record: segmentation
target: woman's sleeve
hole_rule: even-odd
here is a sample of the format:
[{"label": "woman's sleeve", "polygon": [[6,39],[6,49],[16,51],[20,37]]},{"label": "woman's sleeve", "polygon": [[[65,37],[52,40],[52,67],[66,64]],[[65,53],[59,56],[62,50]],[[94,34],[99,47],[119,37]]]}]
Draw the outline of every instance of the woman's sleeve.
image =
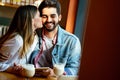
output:
[{"label": "woman's sleeve", "polygon": [[8,40],[4,43],[0,49],[0,53],[4,54],[8,54],[10,57],[9,56],[8,60],[4,61],[5,62],[0,62],[0,71],[3,71],[7,69],[11,64],[13,59],[14,59],[14,55],[18,52],[20,48],[23,44],[23,42],[22,37],[18,35],[19,36],[15,36],[14,38]]}]

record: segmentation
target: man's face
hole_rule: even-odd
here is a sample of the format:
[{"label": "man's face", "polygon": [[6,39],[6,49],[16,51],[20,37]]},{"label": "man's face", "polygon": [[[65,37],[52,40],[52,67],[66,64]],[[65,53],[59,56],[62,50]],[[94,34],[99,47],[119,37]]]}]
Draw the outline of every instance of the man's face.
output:
[{"label": "man's face", "polygon": [[45,8],[43,8],[42,13],[42,22],[45,29],[50,32],[54,30],[58,24],[61,19],[61,15],[58,15],[57,12],[56,8],[51,7],[53,8],[49,7],[51,8],[47,7]]}]

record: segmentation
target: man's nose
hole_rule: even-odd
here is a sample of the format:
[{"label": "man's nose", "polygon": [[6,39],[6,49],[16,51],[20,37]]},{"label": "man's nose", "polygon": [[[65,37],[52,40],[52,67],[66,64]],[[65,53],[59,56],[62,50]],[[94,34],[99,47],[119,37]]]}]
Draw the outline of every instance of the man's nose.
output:
[{"label": "man's nose", "polygon": [[47,19],[48,22],[51,22],[52,20],[51,16],[50,18],[49,16]]}]

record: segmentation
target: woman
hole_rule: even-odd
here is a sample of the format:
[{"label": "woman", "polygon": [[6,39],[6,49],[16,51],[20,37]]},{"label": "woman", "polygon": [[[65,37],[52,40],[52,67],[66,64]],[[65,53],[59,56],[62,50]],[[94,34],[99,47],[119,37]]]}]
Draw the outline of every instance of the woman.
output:
[{"label": "woman", "polygon": [[17,9],[12,21],[6,34],[0,38],[0,56],[3,57],[5,57],[1,55],[9,55],[9,58],[1,62],[0,63],[0,71],[4,71],[12,73],[19,74],[20,70],[22,70],[22,67],[18,65],[21,64],[26,64],[28,61],[29,57],[31,53],[34,49],[38,40],[37,39],[37,35],[36,37],[35,31],[37,28],[41,28],[42,26],[40,15],[38,10],[37,7],[36,7],[32,5],[24,5],[26,6],[21,6]]}]

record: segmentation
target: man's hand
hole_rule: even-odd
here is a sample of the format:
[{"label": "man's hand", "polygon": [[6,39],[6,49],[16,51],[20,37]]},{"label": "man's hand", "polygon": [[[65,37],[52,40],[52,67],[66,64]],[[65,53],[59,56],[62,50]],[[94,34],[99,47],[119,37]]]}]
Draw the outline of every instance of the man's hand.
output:
[{"label": "man's hand", "polygon": [[54,71],[53,73],[53,69],[49,68],[41,68],[43,67],[36,69],[35,74],[37,76],[46,77],[51,76],[55,76]]},{"label": "man's hand", "polygon": [[6,54],[0,53],[0,62],[3,62],[9,59],[10,55],[8,54]]},{"label": "man's hand", "polygon": [[49,68],[49,69],[43,71],[43,73],[49,73],[48,76],[55,76],[55,74],[53,70],[54,69]]}]

